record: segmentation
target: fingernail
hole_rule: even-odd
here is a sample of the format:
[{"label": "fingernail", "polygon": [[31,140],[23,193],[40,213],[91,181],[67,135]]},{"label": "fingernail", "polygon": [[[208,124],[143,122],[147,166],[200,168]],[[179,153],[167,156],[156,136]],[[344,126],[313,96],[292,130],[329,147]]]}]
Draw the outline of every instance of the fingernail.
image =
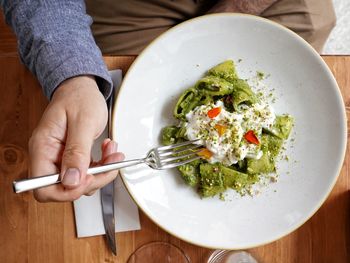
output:
[{"label": "fingernail", "polygon": [[65,185],[74,186],[79,184],[80,180],[80,173],[79,169],[75,168],[70,168],[68,169],[67,169],[64,175],[62,183]]},{"label": "fingernail", "polygon": [[107,156],[116,152],[117,152],[117,143],[113,141],[110,141],[107,146],[106,150],[106,154]]},{"label": "fingernail", "polygon": [[107,138],[102,142],[105,144],[106,147],[107,145],[111,140],[112,139]]}]

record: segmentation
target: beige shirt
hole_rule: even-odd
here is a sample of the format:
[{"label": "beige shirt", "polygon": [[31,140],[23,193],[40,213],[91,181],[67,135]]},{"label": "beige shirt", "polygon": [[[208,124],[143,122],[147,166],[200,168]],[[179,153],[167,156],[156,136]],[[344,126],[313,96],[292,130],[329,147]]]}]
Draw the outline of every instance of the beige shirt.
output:
[{"label": "beige shirt", "polygon": [[217,1],[215,0],[86,0],[87,13],[92,16],[94,22],[92,28],[96,42],[104,54],[123,55],[131,55],[138,54],[146,45],[163,32],[175,25],[186,20],[206,13]]},{"label": "beige shirt", "polygon": [[[209,10],[219,1],[217,0],[86,0],[87,12],[92,16],[94,21],[92,29],[97,44],[105,55],[134,55],[139,54],[142,49],[156,37],[171,27],[188,19],[205,14]],[[316,50],[320,52],[328,36],[335,24],[336,19],[333,7],[332,0],[278,0],[263,12],[261,16],[283,25],[297,33],[312,45]]]}]

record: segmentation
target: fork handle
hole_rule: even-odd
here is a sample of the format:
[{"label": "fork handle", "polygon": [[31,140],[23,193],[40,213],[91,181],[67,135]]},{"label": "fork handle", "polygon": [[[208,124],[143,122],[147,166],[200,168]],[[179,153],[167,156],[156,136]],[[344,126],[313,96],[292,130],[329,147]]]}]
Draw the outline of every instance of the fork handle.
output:
[{"label": "fork handle", "polygon": [[[19,193],[31,190],[56,184],[61,182],[59,173],[55,173],[57,174],[53,174],[36,177],[14,181],[13,184],[13,188],[15,193]],[[145,159],[136,159],[132,160],[125,161],[112,163],[96,167],[92,167],[87,170],[87,174],[97,174],[119,169],[124,168],[135,165],[145,162]]]}]

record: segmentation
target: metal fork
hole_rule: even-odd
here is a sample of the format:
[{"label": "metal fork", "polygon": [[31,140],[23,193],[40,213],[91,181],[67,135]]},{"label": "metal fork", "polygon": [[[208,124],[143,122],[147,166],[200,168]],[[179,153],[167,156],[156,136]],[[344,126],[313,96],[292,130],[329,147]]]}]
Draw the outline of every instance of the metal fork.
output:
[{"label": "metal fork", "polygon": [[[158,170],[174,168],[175,167],[186,164],[201,158],[198,154],[203,148],[202,144],[198,144],[201,140],[194,140],[190,141],[187,141],[180,143],[167,146],[163,146],[151,149],[148,153],[145,158],[123,161],[96,167],[89,168],[87,171],[88,174],[97,174],[128,167],[143,163],[147,164],[150,168]],[[19,193],[56,184],[61,182],[59,173],[48,175],[15,181],[13,182],[13,186],[15,193]]]}]

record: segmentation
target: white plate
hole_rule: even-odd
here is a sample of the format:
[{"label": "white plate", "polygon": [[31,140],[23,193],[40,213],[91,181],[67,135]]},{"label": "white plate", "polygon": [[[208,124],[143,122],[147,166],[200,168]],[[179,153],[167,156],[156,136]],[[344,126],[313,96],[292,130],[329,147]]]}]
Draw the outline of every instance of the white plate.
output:
[{"label": "white plate", "polygon": [[222,201],[217,198],[200,199],[193,189],[185,185],[176,169],[164,171],[155,171],[145,166],[140,166],[123,170],[122,177],[129,192],[140,208],[159,226],[176,237],[197,245],[211,248],[234,249],[253,247],[273,241],[293,231],[314,214],[324,201],[335,183],[345,155],[346,137],[346,126],[344,105],[336,82],[329,69],[317,53],[302,39],[292,32],[270,21],[252,16],[227,14],[200,17],[183,23],[166,32],[146,48],[130,68],[123,82],[115,107],[113,135],[128,158],[143,157],[149,149],[160,144],[159,135],[162,127],[175,123],[172,113],[175,104],[182,91],[192,85],[211,67],[227,59],[242,60],[237,66],[239,75],[243,78],[252,77],[258,70],[272,75],[263,82],[273,89],[277,99],[274,108],[277,113],[289,113],[295,117],[295,125],[292,137],[296,137],[292,149],[287,145],[287,153],[290,158],[289,162],[280,162],[278,171],[280,175],[278,182],[263,188],[260,195],[253,197],[246,196],[241,198],[229,197],[227,201]]}]

